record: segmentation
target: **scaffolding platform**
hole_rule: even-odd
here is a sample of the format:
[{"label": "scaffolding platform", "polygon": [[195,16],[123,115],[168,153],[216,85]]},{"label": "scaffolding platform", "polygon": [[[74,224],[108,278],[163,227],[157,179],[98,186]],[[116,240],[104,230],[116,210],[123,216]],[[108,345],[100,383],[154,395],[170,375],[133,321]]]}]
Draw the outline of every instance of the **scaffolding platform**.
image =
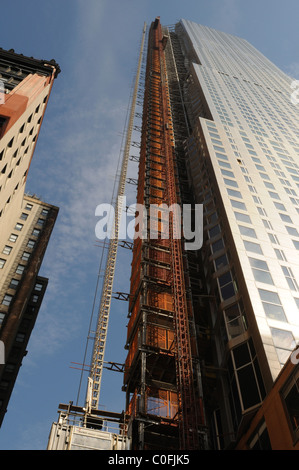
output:
[{"label": "scaffolding platform", "polygon": [[61,451],[62,450],[114,450],[123,451],[131,449],[131,440],[127,435],[122,413],[116,413],[97,410],[93,410],[92,413],[87,413],[85,408],[72,405],[59,404],[59,418],[57,422],[52,423],[48,441],[47,450]]}]

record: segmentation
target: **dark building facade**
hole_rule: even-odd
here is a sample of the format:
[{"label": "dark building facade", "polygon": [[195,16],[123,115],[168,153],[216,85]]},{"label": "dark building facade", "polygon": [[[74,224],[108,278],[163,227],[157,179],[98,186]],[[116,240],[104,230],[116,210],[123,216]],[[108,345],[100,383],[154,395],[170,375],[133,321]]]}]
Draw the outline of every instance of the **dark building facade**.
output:
[{"label": "dark building facade", "polygon": [[32,331],[47,284],[47,279],[37,276],[58,214],[58,208],[25,193],[26,180],[49,97],[55,79],[60,71],[59,66],[53,61],[42,61],[0,49],[0,213],[0,337],[2,354],[0,368],[0,425],[3,420],[23,356],[26,354],[26,347]]}]

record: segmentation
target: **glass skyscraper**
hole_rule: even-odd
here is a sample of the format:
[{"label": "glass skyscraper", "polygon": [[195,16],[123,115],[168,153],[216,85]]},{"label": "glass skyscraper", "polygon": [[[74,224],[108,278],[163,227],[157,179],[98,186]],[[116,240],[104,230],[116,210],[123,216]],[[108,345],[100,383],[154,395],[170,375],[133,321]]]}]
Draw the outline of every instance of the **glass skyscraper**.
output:
[{"label": "glass skyscraper", "polygon": [[215,349],[211,363],[221,384],[216,393],[220,409],[214,410],[215,428],[225,427],[224,435],[238,431],[241,422],[265,397],[299,340],[299,107],[291,101],[292,80],[245,40],[183,19],[175,28],[183,52],[187,78],[181,80],[190,127],[190,135],[186,143],[189,173],[196,202],[204,204],[204,241],[201,258],[210,311],[210,330],[215,342]]}]

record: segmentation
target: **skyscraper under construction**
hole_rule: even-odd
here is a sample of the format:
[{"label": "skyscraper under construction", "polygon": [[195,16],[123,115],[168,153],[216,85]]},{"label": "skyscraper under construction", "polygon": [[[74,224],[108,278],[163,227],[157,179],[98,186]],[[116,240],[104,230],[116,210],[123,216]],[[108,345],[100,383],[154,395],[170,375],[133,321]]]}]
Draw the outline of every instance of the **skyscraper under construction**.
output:
[{"label": "skyscraper under construction", "polygon": [[[134,240],[127,344],[128,352],[124,377],[128,410],[131,417],[132,433],[139,448],[180,448],[187,449],[226,448],[234,442],[264,399],[299,340],[299,231],[299,154],[298,107],[291,102],[292,80],[244,40],[183,20],[173,28],[163,28],[157,17],[149,32],[137,200],[148,208],[152,204],[203,204],[203,246],[199,249],[184,249],[186,239],[178,240],[171,235],[163,240],[163,212],[158,221],[161,237]],[[291,429],[298,433],[298,392],[295,407],[296,420]]]},{"label": "skyscraper under construction", "polygon": [[[163,27],[157,17],[148,30],[137,195],[137,203],[144,207],[155,227],[154,236],[150,224],[138,218],[138,236],[134,239],[129,299],[129,316],[126,345],[128,351],[124,369],[125,412],[121,415],[121,428],[129,440],[129,447],[136,450],[157,449],[164,450],[177,449],[196,450],[219,449],[298,449],[299,425],[299,375],[296,345],[299,339],[299,151],[298,107],[292,98],[292,80],[245,40],[184,20],[171,27]],[[184,221],[176,211],[166,209],[189,207],[194,234],[204,234],[200,247],[191,243],[184,230]],[[89,396],[98,397],[95,377],[101,374],[98,360],[93,362]],[[103,356],[104,340],[99,333],[106,328],[107,315],[103,315],[105,327],[97,331],[98,350]],[[195,214],[199,205],[204,211],[199,221]],[[161,208],[152,215],[151,207]],[[80,411],[70,406],[67,410]]]}]

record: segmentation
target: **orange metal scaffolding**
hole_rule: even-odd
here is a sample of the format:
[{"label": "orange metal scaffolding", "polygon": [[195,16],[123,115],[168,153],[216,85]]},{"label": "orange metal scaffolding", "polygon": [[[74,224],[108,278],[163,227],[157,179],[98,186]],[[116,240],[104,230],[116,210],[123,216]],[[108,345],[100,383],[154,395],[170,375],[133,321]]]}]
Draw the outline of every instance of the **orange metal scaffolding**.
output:
[{"label": "orange metal scaffolding", "polygon": [[[192,319],[192,305],[186,297],[186,290],[184,256],[180,234],[174,233],[175,213],[169,212],[169,219],[161,212],[156,212],[155,237],[153,237],[148,223],[146,229],[147,237],[134,239],[129,308],[129,318],[127,337],[128,354],[125,367],[124,386],[127,392],[127,416],[137,422],[137,441],[136,448],[143,449],[157,448],[157,443],[150,431],[150,422],[157,420],[160,424],[159,435],[172,436],[170,448],[199,449],[199,428],[205,423],[201,412],[200,399],[196,386],[192,356],[196,354],[195,340],[190,336],[189,323]],[[153,205],[165,204],[169,207],[173,204],[181,204],[175,160],[175,143],[167,78],[167,66],[164,52],[165,42],[159,18],[150,27],[149,36],[147,65],[137,196],[137,203],[145,205],[149,217]],[[169,231],[169,236],[165,238],[165,230]]]}]

